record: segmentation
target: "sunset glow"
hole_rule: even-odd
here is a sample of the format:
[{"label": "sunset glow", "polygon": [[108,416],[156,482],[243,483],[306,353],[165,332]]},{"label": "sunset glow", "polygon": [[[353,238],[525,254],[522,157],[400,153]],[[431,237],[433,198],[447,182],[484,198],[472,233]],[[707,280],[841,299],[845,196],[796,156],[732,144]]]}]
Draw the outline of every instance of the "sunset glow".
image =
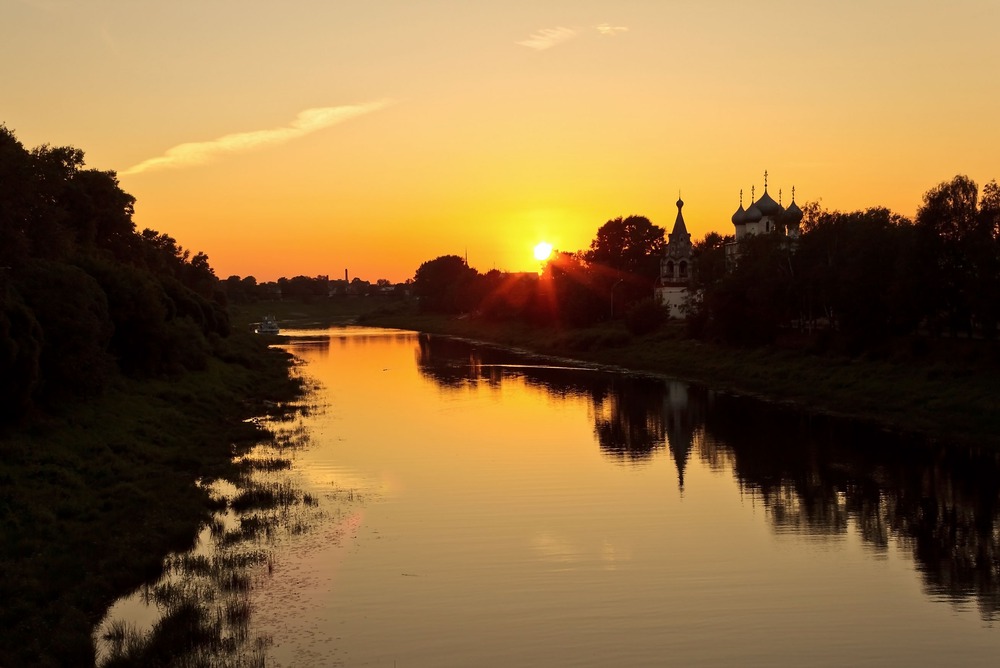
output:
[{"label": "sunset glow", "polygon": [[118,1],[14,0],[5,12],[0,68],[5,91],[2,122],[29,148],[45,143],[82,148],[90,167],[118,172],[123,189],[136,197],[135,224],[168,233],[193,252],[205,251],[219,276],[253,275],[262,281],[302,274],[407,280],[422,262],[444,254],[462,255],[478,270],[534,271],[539,259],[524,251],[544,237],[569,253],[588,247],[597,229],[610,218],[637,214],[669,229],[679,189],[684,193],[686,223],[696,239],[713,230],[729,234],[740,190],[761,192],[766,168],[771,194],[788,202],[794,185],[798,201],[846,211],[881,205],[912,217],[927,190],[961,172],[981,184],[1000,176],[995,149],[1000,143],[1000,90],[988,84],[1000,59],[1000,5],[993,0],[795,6],[779,3],[577,3],[566,0],[469,8],[466,4],[302,0],[293,11],[269,1],[132,3]]},{"label": "sunset glow", "polygon": [[552,244],[543,241],[537,244],[534,248],[534,256],[536,260],[543,261],[547,260],[552,253],[553,249]]}]

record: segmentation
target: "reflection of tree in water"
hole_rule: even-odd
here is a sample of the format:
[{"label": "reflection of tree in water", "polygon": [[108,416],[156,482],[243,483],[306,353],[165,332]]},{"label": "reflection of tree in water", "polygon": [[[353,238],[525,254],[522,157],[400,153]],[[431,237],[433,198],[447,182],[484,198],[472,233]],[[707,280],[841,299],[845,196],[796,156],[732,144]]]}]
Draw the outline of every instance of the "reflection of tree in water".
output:
[{"label": "reflection of tree in water", "polygon": [[419,370],[442,386],[455,389],[482,383],[498,387],[504,378],[517,378],[529,385],[540,387],[555,396],[580,396],[589,398],[592,404],[596,435],[602,451],[615,459],[632,462],[646,461],[667,443],[677,463],[681,482],[700,416],[704,392],[699,396],[700,402],[690,400],[688,386],[681,383],[665,383],[658,379],[629,376],[603,371],[567,367],[540,360],[515,356],[511,351],[484,346],[477,346],[458,340],[420,335],[416,356]]},{"label": "reflection of tree in water", "polygon": [[590,396],[608,383],[610,374],[590,371],[575,367],[571,368],[546,361],[519,355],[507,350],[486,346],[475,345],[464,341],[420,334],[415,354],[417,366],[420,372],[445,388],[455,389],[483,384],[498,388],[506,377],[522,379],[528,385],[543,388],[553,396]]},{"label": "reflection of tree in water", "polygon": [[[398,343],[405,343],[411,341],[415,335],[409,332],[398,332],[394,333],[385,331],[374,333],[365,332],[363,328],[352,326],[332,327],[321,333],[296,334],[288,335],[287,346],[302,356],[325,358],[329,356],[330,350],[334,343],[341,349],[345,349],[349,346],[376,341],[392,340]],[[377,330],[367,330],[372,332]]]},{"label": "reflection of tree in water", "polygon": [[596,436],[603,452],[618,461],[646,462],[667,446],[678,470],[679,485],[683,490],[685,469],[692,454],[715,471],[732,470],[742,488],[762,502],[776,531],[834,537],[856,530],[870,549],[886,553],[891,543],[911,549],[928,593],[955,601],[975,599],[984,618],[994,619],[1000,611],[1000,454],[930,446],[850,422],[806,414],[748,398],[722,395],[674,382],[615,374],[530,366],[510,352],[422,336],[417,358],[421,371],[449,388],[484,381],[498,386],[505,377],[517,376],[556,395],[588,396],[592,402]]},{"label": "reflection of tree in water", "polygon": [[646,385],[658,386],[659,392],[648,392],[650,388],[632,378],[620,377],[611,380],[606,391],[595,393],[593,408],[595,434],[602,449],[605,453],[621,460],[639,461],[648,459],[665,444],[666,428],[661,402],[662,384],[651,381]]},{"label": "reflection of tree in water", "polygon": [[821,535],[845,534],[852,525],[870,548],[885,552],[892,541],[911,550],[929,593],[958,601],[975,598],[984,618],[994,619],[1000,609],[1000,481],[1000,458],[999,454],[940,447],[903,439],[867,427],[827,418],[804,416],[758,402],[720,397],[706,423],[706,432],[732,451],[739,483],[763,501],[777,530]]}]

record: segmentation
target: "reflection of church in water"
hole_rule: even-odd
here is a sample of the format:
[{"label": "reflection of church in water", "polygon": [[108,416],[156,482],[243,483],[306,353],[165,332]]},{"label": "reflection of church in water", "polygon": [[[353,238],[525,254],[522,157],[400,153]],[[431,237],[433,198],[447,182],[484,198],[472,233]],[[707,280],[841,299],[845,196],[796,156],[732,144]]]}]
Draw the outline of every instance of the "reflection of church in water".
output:
[{"label": "reflection of church in water", "polygon": [[685,473],[691,453],[697,448],[701,452],[703,444],[705,416],[709,401],[708,394],[703,390],[695,391],[692,397],[692,387],[679,381],[628,378],[614,384],[603,396],[594,396],[595,420],[595,434],[604,453],[617,459],[635,463],[650,460],[666,446],[677,468],[679,489],[683,490]]},{"label": "reflection of church in water", "polygon": [[[786,209],[781,203],[781,190],[777,202],[768,194],[767,171],[764,175],[764,191],[760,199],[755,199],[755,186],[751,187],[751,205],[744,210],[743,203],[743,193],[741,189],[739,209],[730,217],[735,229],[732,240],[726,243],[725,249],[727,264],[732,266],[738,258],[740,244],[750,236],[760,234],[780,234],[792,240],[798,239],[803,213],[795,202],[795,189],[792,187],[792,200]],[[654,290],[657,301],[667,308],[671,317],[680,318],[685,317],[684,307],[689,295],[690,283],[694,272],[693,245],[682,214],[684,203],[680,198],[676,201],[677,215],[660,264],[660,277]]]}]

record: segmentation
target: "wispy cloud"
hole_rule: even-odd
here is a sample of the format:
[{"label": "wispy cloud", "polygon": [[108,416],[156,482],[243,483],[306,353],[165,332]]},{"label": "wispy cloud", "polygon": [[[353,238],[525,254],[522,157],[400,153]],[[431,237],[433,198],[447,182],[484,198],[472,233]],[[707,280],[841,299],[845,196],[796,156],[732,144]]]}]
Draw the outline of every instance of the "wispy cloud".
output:
[{"label": "wispy cloud", "polygon": [[574,38],[579,34],[578,30],[559,26],[561,27],[542,29],[531,35],[528,39],[517,42],[518,45],[522,45],[539,51],[546,50]]},{"label": "wispy cloud", "polygon": [[540,51],[546,50],[586,34],[593,34],[592,30],[604,36],[616,36],[629,30],[624,26],[614,26],[607,23],[603,23],[591,28],[569,28],[560,26],[555,28],[546,28],[533,33],[528,39],[516,42],[516,44]]},{"label": "wispy cloud", "polygon": [[177,168],[205,164],[223,154],[247,152],[255,149],[287,142],[340,123],[381,109],[392,103],[388,99],[364,104],[308,109],[300,112],[288,126],[226,135],[209,141],[180,144],[169,149],[161,156],[146,160],[123,171],[120,175],[131,175],[159,169]]},{"label": "wispy cloud", "polygon": [[615,36],[621,33],[628,31],[628,28],[624,26],[612,26],[606,23],[603,23],[595,27],[600,34],[610,36]]}]

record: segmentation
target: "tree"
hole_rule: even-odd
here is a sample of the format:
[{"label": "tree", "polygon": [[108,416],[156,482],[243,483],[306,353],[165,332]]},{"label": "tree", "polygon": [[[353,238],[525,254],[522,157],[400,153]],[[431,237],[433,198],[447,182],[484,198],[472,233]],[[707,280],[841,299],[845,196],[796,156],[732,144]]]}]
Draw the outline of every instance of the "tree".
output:
[{"label": "tree", "polygon": [[659,261],[665,247],[664,230],[650,222],[647,217],[632,215],[624,218],[618,217],[608,221],[599,228],[589,250],[582,255],[592,276],[590,282],[594,290],[603,293],[603,299],[609,303],[614,291],[615,313],[625,313],[633,303],[649,296],[659,273]]},{"label": "tree", "polygon": [[610,302],[606,279],[583,259],[581,255],[562,252],[553,255],[546,264],[538,285],[538,294],[534,308],[534,319],[542,323],[579,326],[590,324],[607,318],[610,311]]},{"label": "tree", "polygon": [[480,303],[480,310],[484,317],[495,320],[525,319],[530,318],[535,307],[538,291],[539,277],[535,274],[509,274],[492,269],[481,278],[483,297]]},{"label": "tree", "polygon": [[884,208],[879,207],[849,213],[819,211],[799,240],[795,255],[797,269],[796,286],[799,319],[811,326],[822,315],[831,328],[844,332],[849,346],[859,351],[891,334],[907,333],[915,329],[918,319],[919,293],[912,282],[920,272],[911,251],[913,231],[910,221]]},{"label": "tree", "polygon": [[0,421],[18,417],[26,409],[41,379],[40,361],[43,333],[33,313],[10,286],[4,275],[4,271],[0,269]]},{"label": "tree", "polygon": [[658,260],[665,247],[664,229],[652,224],[645,216],[631,215],[625,218],[619,217],[608,221],[598,229],[597,234],[584,258],[588,262],[597,264],[624,273],[640,275],[653,280],[658,274],[659,269]]},{"label": "tree", "polygon": [[95,394],[102,389],[109,377],[113,360],[107,351],[114,329],[106,294],[94,278],[78,267],[48,260],[37,260],[25,266],[16,278],[15,288],[23,297],[41,328],[43,345],[39,362],[43,381],[41,389],[49,398],[66,396]]},{"label": "tree", "polygon": [[468,266],[463,258],[455,255],[445,255],[423,263],[416,271],[414,279],[414,291],[420,301],[420,310],[448,313],[460,313],[474,309],[477,304],[477,287],[478,272]]},{"label": "tree", "polygon": [[993,288],[997,267],[997,203],[1000,198],[993,184],[985,193],[987,199],[984,210],[978,206],[978,188],[975,182],[963,175],[958,175],[949,182],[942,183],[925,193],[923,205],[917,213],[916,224],[919,234],[919,248],[927,282],[927,319],[934,330],[945,324],[953,334],[961,330],[971,335],[978,325],[990,336],[995,335],[996,321],[995,293],[983,298],[985,284],[988,294]]},{"label": "tree", "polygon": [[734,239],[731,235],[725,237],[716,232],[710,232],[702,239],[693,243],[693,259],[696,264],[696,269],[693,273],[691,286],[697,289],[712,285],[723,279],[726,273],[725,245]]},{"label": "tree", "polygon": [[714,285],[705,287],[699,311],[696,315],[698,326],[697,332],[720,337],[727,342],[747,346],[767,344],[774,340],[780,327],[789,322],[794,293],[794,268],[792,252],[783,236],[771,234],[749,235],[740,242],[740,256],[735,268]]}]

